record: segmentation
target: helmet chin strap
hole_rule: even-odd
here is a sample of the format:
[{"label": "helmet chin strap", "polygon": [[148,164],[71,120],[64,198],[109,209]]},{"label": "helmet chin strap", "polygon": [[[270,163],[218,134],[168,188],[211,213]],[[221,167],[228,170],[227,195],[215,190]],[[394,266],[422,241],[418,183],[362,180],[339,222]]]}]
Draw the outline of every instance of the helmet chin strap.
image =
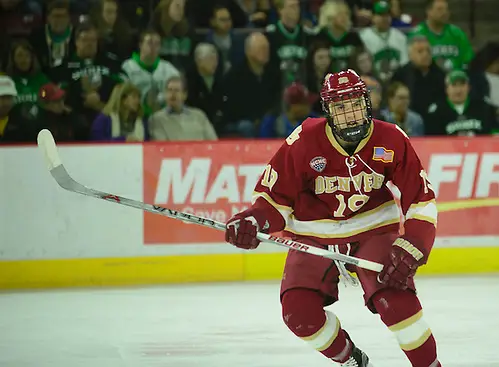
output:
[{"label": "helmet chin strap", "polygon": [[[366,118],[364,124],[351,127],[348,127],[343,129],[339,129],[334,123],[331,118],[328,118],[328,122],[332,129],[334,135],[341,140],[352,145],[357,144],[368,135],[369,129],[369,122]],[[354,132],[360,129],[360,132],[357,134],[347,134],[350,132]]]}]

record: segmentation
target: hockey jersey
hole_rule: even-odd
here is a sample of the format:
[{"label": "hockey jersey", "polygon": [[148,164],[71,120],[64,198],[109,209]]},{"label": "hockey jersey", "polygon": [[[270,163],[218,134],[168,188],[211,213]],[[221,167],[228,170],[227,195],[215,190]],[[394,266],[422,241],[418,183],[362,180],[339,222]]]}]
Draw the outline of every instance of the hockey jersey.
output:
[{"label": "hockey jersey", "polygon": [[289,31],[279,20],[276,25],[270,25],[266,27],[266,34],[270,44],[271,55],[270,56],[270,67],[280,78],[280,86],[285,87],[293,82],[298,80],[303,82],[305,80],[306,62],[309,46],[312,41],[315,34],[310,30],[298,24],[293,31]]},{"label": "hockey jersey", "polygon": [[331,71],[334,72],[338,72],[348,68],[352,60],[354,54],[364,49],[364,45],[360,37],[357,32],[351,31],[345,32],[341,37],[337,38],[326,28],[322,28],[316,37],[316,40],[329,45],[332,62]]},{"label": "hockey jersey", "polygon": [[164,91],[166,87],[166,82],[171,78],[175,76],[180,76],[180,72],[169,62],[158,58],[152,66],[147,66],[140,60],[140,56],[135,52],[133,56],[122,64],[122,68],[128,79],[132,83],[140,90],[142,102],[143,103],[146,115],[149,116],[152,112],[149,101],[154,101],[160,105],[164,105]]},{"label": "hockey jersey", "polygon": [[467,99],[464,104],[459,106],[455,105],[448,100],[444,100],[430,105],[425,123],[426,125],[425,129],[426,135],[452,135],[465,136],[486,135],[490,134],[499,127],[496,111],[494,107],[485,100]]},{"label": "hockey jersey", "polygon": [[390,80],[393,74],[400,66],[405,65],[408,61],[407,37],[399,30],[391,27],[387,32],[381,33],[377,31],[374,27],[362,29],[359,34],[366,48],[373,57],[373,64],[376,75],[380,78],[382,82],[386,82]]},{"label": "hockey jersey", "polygon": [[[405,218],[403,238],[419,249],[425,255],[429,255],[436,233],[437,213],[434,193],[418,157],[405,133],[394,124],[374,120],[368,136],[360,142],[353,154],[349,154],[340,146],[325,118],[309,118],[292,133],[270,161],[256,186],[253,199],[253,207],[264,212],[270,226],[269,232],[283,231],[289,236],[311,237],[325,245],[355,242],[377,233],[398,231],[402,213]],[[400,207],[394,198],[400,199]]]},{"label": "hockey jersey", "polygon": [[417,35],[421,35],[426,37],[431,45],[433,58],[438,65],[444,70],[449,71],[459,69],[466,69],[468,65],[474,57],[474,52],[470,42],[465,32],[455,25],[447,24],[441,34],[434,34],[429,28],[426,22],[422,22],[408,35],[411,37]]}]

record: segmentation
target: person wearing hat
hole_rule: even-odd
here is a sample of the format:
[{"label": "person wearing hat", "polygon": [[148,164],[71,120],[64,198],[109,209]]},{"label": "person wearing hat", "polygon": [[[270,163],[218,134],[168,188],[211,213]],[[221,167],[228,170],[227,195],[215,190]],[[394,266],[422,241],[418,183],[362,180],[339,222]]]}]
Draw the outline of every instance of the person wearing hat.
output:
[{"label": "person wearing hat", "polygon": [[0,75],[0,143],[10,143],[31,142],[35,142],[36,134],[33,123],[25,118],[23,116],[18,109],[14,108],[14,99],[18,96],[15,84],[11,77],[4,75]]},{"label": "person wearing hat", "polygon": [[310,94],[308,90],[303,84],[295,82],[285,89],[283,97],[284,107],[284,112],[278,116],[267,114],[262,121],[260,127],[259,137],[266,138],[285,138],[300,124],[308,117],[319,117],[312,112],[312,106],[317,100],[319,96]]},{"label": "person wearing hat", "polygon": [[430,105],[425,123],[425,130],[427,135],[456,135],[465,136],[484,135],[491,134],[498,126],[497,118],[494,107],[485,99],[474,99],[470,98],[470,89],[468,76],[464,71],[456,70],[447,74],[446,79],[446,100],[439,101]]},{"label": "person wearing hat", "polygon": [[380,80],[384,83],[388,82],[394,73],[400,66],[405,64],[409,61],[406,36],[399,30],[391,27],[392,20],[390,10],[391,12],[390,4],[386,1],[382,0],[374,4],[373,10],[372,27],[362,29],[359,34],[366,48],[373,57],[373,61],[375,73]]},{"label": "person wearing hat", "polygon": [[78,140],[85,140],[87,131],[85,120],[65,105],[65,100],[66,92],[53,83],[46,83],[39,89],[38,98],[41,109],[38,120],[39,129],[45,128],[50,130],[58,142],[68,142]]}]

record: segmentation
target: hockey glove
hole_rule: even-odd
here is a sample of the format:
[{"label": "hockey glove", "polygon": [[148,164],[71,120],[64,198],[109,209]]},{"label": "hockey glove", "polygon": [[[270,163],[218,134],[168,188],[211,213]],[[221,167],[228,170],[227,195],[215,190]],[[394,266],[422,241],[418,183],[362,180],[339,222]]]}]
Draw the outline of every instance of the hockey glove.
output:
[{"label": "hockey glove", "polygon": [[408,241],[402,238],[398,238],[393,244],[392,248],[384,264],[384,267],[382,271],[378,276],[378,281],[386,286],[405,290],[408,286],[408,280],[415,275],[417,269],[422,263],[424,257],[423,253]]},{"label": "hockey glove", "polygon": [[237,214],[228,221],[226,225],[225,241],[239,248],[246,249],[256,249],[261,242],[257,239],[257,233],[260,231],[264,231],[269,228],[268,223],[261,213],[261,211],[252,208]]}]

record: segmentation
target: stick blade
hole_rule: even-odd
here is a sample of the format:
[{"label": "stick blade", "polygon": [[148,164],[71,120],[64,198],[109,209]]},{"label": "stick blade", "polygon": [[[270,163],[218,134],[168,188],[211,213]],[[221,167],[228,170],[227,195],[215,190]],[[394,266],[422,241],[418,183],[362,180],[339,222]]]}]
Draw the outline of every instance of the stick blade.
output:
[{"label": "stick blade", "polygon": [[53,135],[51,133],[48,129],[44,129],[39,132],[37,139],[38,148],[39,147],[43,153],[47,165],[49,170],[51,171],[62,164]]}]

